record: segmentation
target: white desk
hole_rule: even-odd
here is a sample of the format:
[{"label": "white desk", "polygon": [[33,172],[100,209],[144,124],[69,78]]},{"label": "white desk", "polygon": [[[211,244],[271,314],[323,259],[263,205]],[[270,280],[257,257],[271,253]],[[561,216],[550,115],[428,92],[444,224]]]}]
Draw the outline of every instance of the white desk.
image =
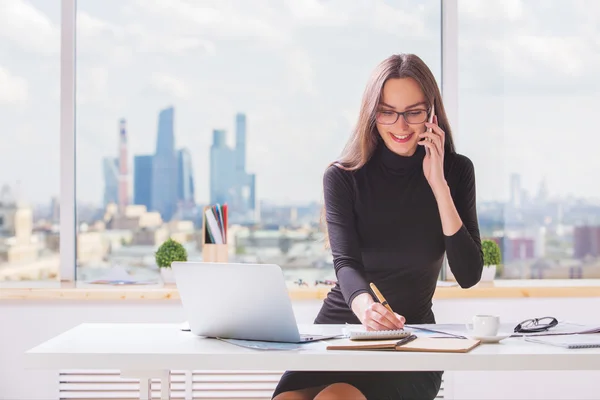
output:
[{"label": "white desk", "polygon": [[[326,351],[324,341],[307,344],[302,350],[280,351],[265,351],[248,349],[216,340],[197,337],[190,333],[181,331],[179,324],[82,324],[26,352],[25,359],[29,369],[118,369],[124,377],[140,379],[140,398],[144,400],[150,399],[150,378],[162,378],[162,399],[169,399],[169,370],[258,370],[262,371],[307,370],[436,370],[453,371],[493,370],[600,370],[600,349],[583,349],[571,350],[527,342],[519,338],[509,338],[498,344],[482,344],[468,353],[427,353],[356,351]],[[310,332],[340,332],[343,326],[327,325],[315,325]]]}]

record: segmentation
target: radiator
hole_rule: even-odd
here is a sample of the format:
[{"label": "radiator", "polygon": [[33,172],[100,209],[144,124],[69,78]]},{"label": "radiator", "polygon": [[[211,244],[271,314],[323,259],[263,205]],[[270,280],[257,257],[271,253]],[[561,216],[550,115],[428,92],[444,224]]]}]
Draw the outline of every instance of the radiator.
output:
[{"label": "radiator", "polygon": [[[186,371],[175,370],[171,372],[171,385],[170,390],[172,399],[190,400],[196,399],[233,400],[270,400],[282,372],[270,371],[234,371],[230,372]],[[93,371],[83,370],[61,370],[59,374],[59,399],[64,400],[96,400],[139,399],[139,381],[132,379],[122,379],[118,370]],[[152,382],[152,397],[160,400],[160,382]],[[444,381],[436,399],[444,399]]]}]

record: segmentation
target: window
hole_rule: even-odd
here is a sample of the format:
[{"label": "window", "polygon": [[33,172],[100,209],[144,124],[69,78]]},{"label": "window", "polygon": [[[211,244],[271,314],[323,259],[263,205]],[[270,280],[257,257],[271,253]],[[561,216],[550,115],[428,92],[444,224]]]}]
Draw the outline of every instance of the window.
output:
[{"label": "window", "polygon": [[289,281],[300,279],[312,285],[315,280],[334,278],[332,261],[320,240],[319,215],[322,202],[322,176],[325,166],[339,154],[356,119],[364,85],[376,64],[393,53],[412,52],[419,54],[440,79],[440,2],[436,0],[396,2],[378,2],[262,3],[239,1],[234,4],[218,2],[151,2],[79,0],[77,10],[77,154],[78,278],[87,281],[106,274],[108,268],[118,268],[146,280],[157,276],[153,253],[169,235],[184,243],[191,260],[202,260],[200,241],[203,205],[228,202],[230,209],[230,259],[281,264]]},{"label": "window", "polygon": [[496,241],[502,247],[503,267],[499,273],[504,279],[600,278],[600,190],[595,182],[600,169],[600,162],[597,156],[600,140],[594,129],[595,106],[600,100],[600,78],[597,73],[599,63],[597,55],[600,16],[595,2],[571,2],[567,8],[564,2],[548,1],[507,2],[495,0],[486,2],[459,0],[459,94],[458,149],[472,159],[476,168],[479,218],[483,237]]},{"label": "window", "polygon": [[60,1],[39,1],[26,2],[10,0],[0,2],[0,120],[2,124],[0,155],[0,281],[47,280],[57,279],[59,272],[59,142],[59,132],[60,36]]}]

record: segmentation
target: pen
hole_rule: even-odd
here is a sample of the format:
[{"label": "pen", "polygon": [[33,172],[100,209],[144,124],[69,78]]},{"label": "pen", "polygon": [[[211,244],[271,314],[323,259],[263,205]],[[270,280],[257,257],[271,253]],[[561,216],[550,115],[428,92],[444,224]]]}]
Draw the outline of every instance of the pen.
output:
[{"label": "pen", "polygon": [[384,306],[391,312],[393,313],[393,311],[388,303],[381,293],[374,284],[375,283],[370,283],[370,286],[374,293],[378,301]]},{"label": "pen", "polygon": [[396,346],[401,346],[410,342],[418,338],[417,337],[417,336],[413,334],[410,335],[400,340],[396,343]]}]

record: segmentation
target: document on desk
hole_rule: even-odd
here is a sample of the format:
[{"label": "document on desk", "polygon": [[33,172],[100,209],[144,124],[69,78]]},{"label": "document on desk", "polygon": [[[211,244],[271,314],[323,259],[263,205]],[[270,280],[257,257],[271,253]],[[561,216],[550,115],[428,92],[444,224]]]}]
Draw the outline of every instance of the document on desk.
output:
[{"label": "document on desk", "polygon": [[[511,337],[540,336],[576,334],[600,333],[600,325],[583,324],[564,321],[560,321],[556,326],[547,331],[528,333],[515,333],[514,329],[518,322],[509,322],[501,323],[499,330],[499,334],[511,335]],[[443,335],[452,336],[460,338],[468,338],[470,335],[465,324],[412,324],[414,325],[404,325],[416,332],[422,331],[429,332],[427,336],[438,337],[435,335]]]},{"label": "document on desk", "polygon": [[252,349],[261,350],[300,350],[318,347],[320,348],[324,348],[326,344],[317,342],[297,343],[270,342],[266,341],[261,341],[247,340],[235,339],[219,338],[217,339],[234,345]]},{"label": "document on desk", "polygon": [[331,343],[327,346],[327,350],[367,350],[411,352],[435,352],[458,353],[464,353],[468,352],[480,344],[480,340],[470,339],[444,338],[418,337],[417,339],[405,344],[400,344],[401,341],[395,340],[379,340],[366,342],[360,341],[359,342],[346,339],[339,340]]}]

